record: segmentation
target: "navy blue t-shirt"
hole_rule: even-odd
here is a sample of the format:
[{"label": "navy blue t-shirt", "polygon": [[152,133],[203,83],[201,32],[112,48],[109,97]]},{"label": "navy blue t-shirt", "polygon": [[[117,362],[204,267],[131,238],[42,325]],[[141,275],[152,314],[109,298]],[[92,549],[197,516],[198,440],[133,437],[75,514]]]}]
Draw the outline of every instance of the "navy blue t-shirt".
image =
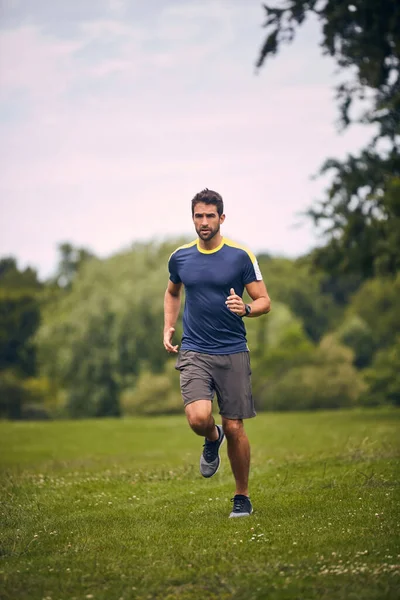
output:
[{"label": "navy blue t-shirt", "polygon": [[196,240],[177,249],[170,257],[168,265],[171,281],[176,284],[183,282],[186,298],[183,319],[183,334],[181,346],[182,350],[193,350],[201,353],[214,354],[230,354],[247,351],[246,332],[242,318],[230,311],[225,303],[232,287],[237,295],[242,296],[245,285],[262,278],[256,258],[252,252],[226,238],[222,238],[221,244],[213,250],[209,251],[202,249]]}]

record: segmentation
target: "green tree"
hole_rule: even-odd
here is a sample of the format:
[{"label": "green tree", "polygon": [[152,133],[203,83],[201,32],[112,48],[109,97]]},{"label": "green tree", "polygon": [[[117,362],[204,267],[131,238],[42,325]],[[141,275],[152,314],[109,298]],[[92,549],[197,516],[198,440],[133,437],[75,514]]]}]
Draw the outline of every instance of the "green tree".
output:
[{"label": "green tree", "polygon": [[19,270],[15,259],[8,257],[0,260],[0,370],[12,369],[21,377],[34,375],[36,368],[36,358],[33,337],[40,321],[40,310],[39,297],[42,286],[37,277],[37,273],[32,269]]},{"label": "green tree", "polygon": [[[357,155],[350,155],[343,161],[328,159],[321,169],[322,173],[332,172],[333,179],[325,198],[307,212],[325,234],[326,246],[312,253],[315,264],[335,276],[352,272],[366,279],[376,274],[392,274],[398,272],[400,260],[400,82],[399,74],[400,58],[400,3],[393,0],[355,0],[351,4],[346,0],[286,0],[277,6],[265,5],[267,36],[256,65],[260,68],[267,58],[277,53],[282,43],[292,42],[297,28],[312,14],[318,19],[322,30],[321,46],[325,54],[331,55],[347,78],[336,88],[342,127],[348,127],[352,122],[374,125],[376,132],[369,145]],[[353,109],[355,105],[362,108],[361,118]]]},{"label": "green tree", "polygon": [[332,294],[323,290],[325,279],[324,273],[314,273],[310,260],[306,258],[302,258],[295,260],[261,255],[258,260],[270,295],[275,307],[275,299],[289,307],[293,314],[301,319],[305,332],[313,341],[317,341],[328,331],[332,328],[340,317],[343,311],[336,303]]},{"label": "green tree", "polygon": [[371,362],[377,347],[376,339],[373,328],[369,326],[366,322],[357,315],[347,317],[337,331],[336,335],[339,342],[351,348],[354,353],[354,364],[358,369],[362,369],[368,366]]},{"label": "green tree", "polygon": [[374,361],[370,368],[365,372],[365,379],[368,385],[368,391],[365,395],[364,402],[371,405],[377,405],[389,403],[400,406],[400,337],[398,334],[393,344],[387,348],[381,349],[375,356]]},{"label": "green tree", "polygon": [[153,373],[146,369],[142,369],[134,387],[125,389],[121,396],[121,403],[124,415],[135,415],[142,414],[146,415],[167,414],[180,414],[182,411],[182,403],[179,380],[179,376],[175,368],[175,362],[174,358],[170,358],[165,364],[164,369],[161,373]]},{"label": "green tree", "polygon": [[23,270],[19,270],[15,257],[5,257],[0,260],[0,289],[11,289],[15,290],[17,289],[40,290],[43,288],[43,284],[39,280],[36,270],[29,267]]},{"label": "green tree", "polygon": [[[357,404],[366,388],[362,378],[353,365],[353,354],[351,350],[337,343],[334,336],[326,336],[312,354],[304,357],[302,361],[297,352],[297,362],[289,363],[287,371],[280,367],[267,378],[264,386],[257,396],[258,408],[266,410],[300,410],[333,409],[353,406]],[[280,353],[284,355],[284,348]]]},{"label": "green tree", "polygon": [[400,315],[399,306],[400,284],[400,273],[394,279],[390,277],[373,279],[365,282],[356,293],[353,297],[349,306],[347,312],[349,318],[356,316],[361,319],[372,333],[376,349],[386,348],[394,343],[397,334],[400,330]]},{"label": "green tree", "polygon": [[36,359],[36,348],[34,342],[34,335],[40,323],[40,297],[43,286],[38,279],[36,271],[30,268],[19,269],[15,258],[11,257],[0,258],[0,418],[22,419],[27,413],[27,409],[38,398],[26,386],[27,378],[32,378],[36,373],[37,368]]},{"label": "green tree", "polygon": [[95,256],[92,252],[85,248],[80,248],[74,247],[70,242],[66,242],[59,244],[58,248],[60,256],[55,279],[58,285],[63,288],[70,288],[76,275],[84,263],[90,259],[95,258]]},{"label": "green tree", "polygon": [[147,370],[154,374],[163,372],[167,356],[162,344],[163,314],[163,299],[168,277],[167,266],[168,257],[180,242],[159,244],[134,244],[132,251],[118,254],[106,260],[88,260],[77,273],[72,286],[54,303],[50,303],[44,309],[42,325],[37,335],[40,362],[43,374],[67,391],[67,411],[73,417],[115,415],[120,413],[120,396],[122,392],[135,386],[142,371]]}]

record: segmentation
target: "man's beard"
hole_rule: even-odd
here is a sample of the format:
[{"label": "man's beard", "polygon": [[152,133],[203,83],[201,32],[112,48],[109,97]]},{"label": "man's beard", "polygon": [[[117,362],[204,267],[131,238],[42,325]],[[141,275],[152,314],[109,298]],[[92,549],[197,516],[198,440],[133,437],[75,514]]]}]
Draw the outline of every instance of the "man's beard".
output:
[{"label": "man's beard", "polygon": [[200,228],[196,230],[199,237],[204,241],[211,241],[220,230],[220,229],[219,225],[216,229],[207,231],[202,231]]}]

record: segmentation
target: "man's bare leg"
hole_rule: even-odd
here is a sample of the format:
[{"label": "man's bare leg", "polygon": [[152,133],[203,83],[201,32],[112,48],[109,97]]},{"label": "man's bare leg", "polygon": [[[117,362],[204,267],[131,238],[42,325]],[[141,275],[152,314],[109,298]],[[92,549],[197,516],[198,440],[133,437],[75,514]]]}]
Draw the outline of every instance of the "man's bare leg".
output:
[{"label": "man's bare leg", "polygon": [[197,435],[205,437],[210,441],[215,441],[218,439],[219,435],[212,412],[212,402],[209,400],[197,400],[185,406],[185,411],[188,422],[191,428]]},{"label": "man's bare leg", "polygon": [[187,405],[185,408],[186,415],[190,426],[195,433],[205,437],[203,449],[200,459],[200,472],[204,478],[212,477],[218,471],[220,464],[220,457],[219,453],[220,447],[225,438],[222,427],[217,427],[212,414],[212,403],[208,400],[198,400]]},{"label": "man's bare leg", "polygon": [[236,485],[235,495],[243,495],[248,496],[248,484],[250,465],[250,446],[248,438],[244,428],[243,421],[239,420],[228,419],[223,417],[222,422],[225,435],[227,439],[228,447],[228,455]]}]

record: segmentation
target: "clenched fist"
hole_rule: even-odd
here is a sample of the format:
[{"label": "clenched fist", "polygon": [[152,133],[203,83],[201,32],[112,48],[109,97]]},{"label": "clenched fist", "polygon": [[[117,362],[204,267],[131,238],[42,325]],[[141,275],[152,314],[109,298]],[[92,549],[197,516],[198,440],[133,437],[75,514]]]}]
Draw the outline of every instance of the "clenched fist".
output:
[{"label": "clenched fist", "polygon": [[226,304],[230,311],[240,316],[244,316],[246,312],[245,308],[245,304],[240,296],[236,295],[235,291],[232,287],[230,290],[230,296],[227,297]]}]

